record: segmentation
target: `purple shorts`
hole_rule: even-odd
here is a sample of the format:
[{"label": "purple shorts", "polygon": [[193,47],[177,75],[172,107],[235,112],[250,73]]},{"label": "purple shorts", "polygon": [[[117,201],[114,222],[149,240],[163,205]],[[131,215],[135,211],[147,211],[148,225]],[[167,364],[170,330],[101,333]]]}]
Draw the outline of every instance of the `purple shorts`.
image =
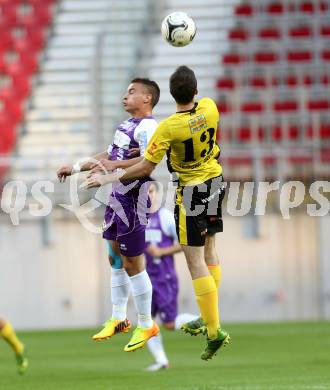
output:
[{"label": "purple shorts", "polygon": [[150,277],[153,286],[152,305],[151,310],[153,318],[158,314],[163,324],[164,323],[173,322],[177,316],[178,309],[177,306],[178,288],[178,284],[177,280],[158,281]]},{"label": "purple shorts", "polygon": [[[112,193],[110,199],[109,204],[106,208],[105,212],[103,238],[107,240],[118,241],[121,255],[132,257],[141,255],[145,250],[146,245],[145,240],[145,233],[148,215],[146,211],[149,206],[149,200],[141,201],[137,191],[130,191],[129,193],[122,195],[116,193]],[[146,203],[146,207],[142,205]]]}]

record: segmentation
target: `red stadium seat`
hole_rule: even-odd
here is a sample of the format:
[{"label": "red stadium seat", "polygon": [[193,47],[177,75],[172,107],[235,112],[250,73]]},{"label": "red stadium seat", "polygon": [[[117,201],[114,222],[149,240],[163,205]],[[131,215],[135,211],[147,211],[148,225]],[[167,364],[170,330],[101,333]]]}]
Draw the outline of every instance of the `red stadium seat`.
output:
[{"label": "red stadium seat", "polygon": [[224,114],[228,113],[232,111],[231,105],[226,101],[225,100],[217,103],[217,107],[220,114]]},{"label": "red stadium seat", "polygon": [[324,61],[330,61],[330,49],[326,49],[322,51],[321,56]]},{"label": "red stadium seat", "polygon": [[292,50],[287,53],[287,60],[290,62],[308,62],[312,60],[313,56],[312,52],[307,50],[301,50],[295,51],[297,50]]},{"label": "red stadium seat", "polygon": [[[281,141],[284,137],[285,135],[291,140],[297,140],[298,138],[299,131],[297,126],[292,125],[287,128],[289,129],[286,130],[280,126],[276,126],[272,128],[272,139],[276,141]],[[284,133],[287,131],[287,134]]]},{"label": "red stadium seat", "polygon": [[308,26],[301,26],[299,27],[295,27],[290,29],[289,32],[289,36],[296,39],[301,38],[310,38],[313,34],[312,29]]},{"label": "red stadium seat", "polygon": [[263,103],[259,102],[246,102],[241,105],[241,111],[245,113],[260,113],[264,111],[264,107]]},{"label": "red stadium seat", "polygon": [[246,59],[243,55],[236,53],[228,53],[223,56],[223,64],[228,65],[238,65],[246,61]]},{"label": "red stadium seat", "polygon": [[241,4],[236,6],[235,11],[235,15],[242,17],[251,17],[253,14],[253,9],[252,4],[246,3],[245,4]]},{"label": "red stadium seat", "polygon": [[285,81],[286,85],[290,87],[294,87],[298,85],[298,79],[296,75],[292,74],[291,74],[287,76],[286,75]]},{"label": "red stadium seat", "polygon": [[1,30],[0,45],[0,53],[3,53],[8,50],[12,48],[13,44],[13,41],[10,30],[4,31],[6,30],[2,31]]},{"label": "red stadium seat", "polygon": [[324,36],[325,37],[330,37],[330,25],[324,25],[326,26],[322,26],[320,29],[320,35]]},{"label": "red stadium seat", "polygon": [[327,99],[315,99],[307,102],[307,109],[312,111],[317,110],[329,110],[330,108],[330,101]]},{"label": "red stadium seat", "polygon": [[262,39],[280,39],[281,37],[281,32],[278,28],[274,27],[268,27],[262,29],[258,32],[258,36]]},{"label": "red stadium seat", "polygon": [[228,77],[224,77],[220,79],[219,79],[217,83],[217,88],[222,89],[234,89],[235,87],[235,82],[232,78]]},{"label": "red stadium seat", "polygon": [[256,88],[263,88],[267,87],[267,82],[265,78],[261,76],[257,76],[250,78],[249,81],[250,86]]},{"label": "red stadium seat", "polygon": [[266,64],[267,63],[269,64],[277,62],[279,58],[278,59],[278,54],[274,52],[270,52],[264,51],[263,52],[259,52],[255,53],[253,58],[256,63]]},{"label": "red stadium seat", "polygon": [[298,109],[298,104],[296,101],[292,100],[283,100],[281,101],[276,101],[273,106],[274,111],[279,112],[286,112],[297,111]]},{"label": "red stadium seat", "polygon": [[229,32],[229,38],[230,40],[234,40],[245,41],[249,39],[249,35],[248,31],[242,28],[235,28]]},{"label": "red stadium seat", "polygon": [[310,138],[319,137],[323,139],[329,139],[330,137],[330,123],[321,123],[319,131],[318,131],[311,126],[308,127],[306,132],[306,136]]},{"label": "red stadium seat", "polygon": [[[254,138],[254,136],[253,129],[247,126],[243,126],[238,129],[238,133],[239,141],[242,142],[251,142]],[[261,141],[264,139],[264,131],[262,128],[258,128],[257,131],[257,138],[260,142]]]},{"label": "red stadium seat", "polygon": [[277,1],[270,3],[267,7],[267,12],[270,14],[282,14],[284,12],[284,8],[282,3]]}]

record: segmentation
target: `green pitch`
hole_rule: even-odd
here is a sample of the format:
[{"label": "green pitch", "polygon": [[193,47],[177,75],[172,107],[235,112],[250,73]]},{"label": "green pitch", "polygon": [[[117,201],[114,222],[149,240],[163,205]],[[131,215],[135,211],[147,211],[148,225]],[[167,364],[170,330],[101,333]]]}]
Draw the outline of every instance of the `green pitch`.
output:
[{"label": "green pitch", "polygon": [[153,373],[142,372],[144,367],[151,363],[151,358],[147,349],[131,353],[125,353],[121,350],[131,335],[119,335],[110,340],[101,342],[93,342],[90,338],[95,330],[80,330],[76,331],[20,333],[28,347],[30,363],[29,370],[24,377],[17,376],[14,358],[8,347],[1,341],[0,346],[0,390],[9,390],[159,390],[282,390],[286,389],[303,390],[307,389],[324,390],[330,389],[330,323],[297,323],[230,325],[225,326],[232,336],[232,342],[211,361],[207,362],[200,360],[199,356],[204,344],[204,337],[193,337],[176,332],[162,331],[172,368],[170,370]]}]

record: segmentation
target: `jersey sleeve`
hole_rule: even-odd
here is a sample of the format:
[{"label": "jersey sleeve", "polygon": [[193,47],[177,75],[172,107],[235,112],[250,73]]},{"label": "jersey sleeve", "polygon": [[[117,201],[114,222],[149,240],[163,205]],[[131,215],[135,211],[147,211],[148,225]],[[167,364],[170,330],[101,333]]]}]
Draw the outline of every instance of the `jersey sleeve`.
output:
[{"label": "jersey sleeve", "polygon": [[138,142],[140,151],[140,155],[144,154],[147,147],[147,145],[155,131],[157,127],[158,123],[153,119],[143,119],[140,123],[136,128],[134,132],[134,139]]},{"label": "jersey sleeve", "polygon": [[146,150],[144,154],[145,159],[151,162],[156,164],[160,163],[166,152],[170,147],[171,138],[170,137],[170,131],[165,121],[164,121],[159,124],[147,146]]},{"label": "jersey sleeve", "polygon": [[179,241],[178,240],[178,239],[176,231],[176,227],[173,213],[169,211],[169,210],[165,208],[161,208],[159,212],[160,214],[160,221],[161,227],[163,231],[167,236],[172,237],[175,242]]}]

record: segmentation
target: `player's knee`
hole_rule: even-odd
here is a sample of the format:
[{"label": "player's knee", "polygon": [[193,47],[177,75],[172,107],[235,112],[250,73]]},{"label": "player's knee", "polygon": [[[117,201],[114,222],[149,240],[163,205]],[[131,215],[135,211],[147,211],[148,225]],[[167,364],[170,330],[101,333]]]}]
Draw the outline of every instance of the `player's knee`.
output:
[{"label": "player's knee", "polygon": [[112,268],[117,269],[121,269],[123,265],[123,263],[120,255],[115,253],[115,252],[110,243],[108,241],[108,255],[110,264]]}]

